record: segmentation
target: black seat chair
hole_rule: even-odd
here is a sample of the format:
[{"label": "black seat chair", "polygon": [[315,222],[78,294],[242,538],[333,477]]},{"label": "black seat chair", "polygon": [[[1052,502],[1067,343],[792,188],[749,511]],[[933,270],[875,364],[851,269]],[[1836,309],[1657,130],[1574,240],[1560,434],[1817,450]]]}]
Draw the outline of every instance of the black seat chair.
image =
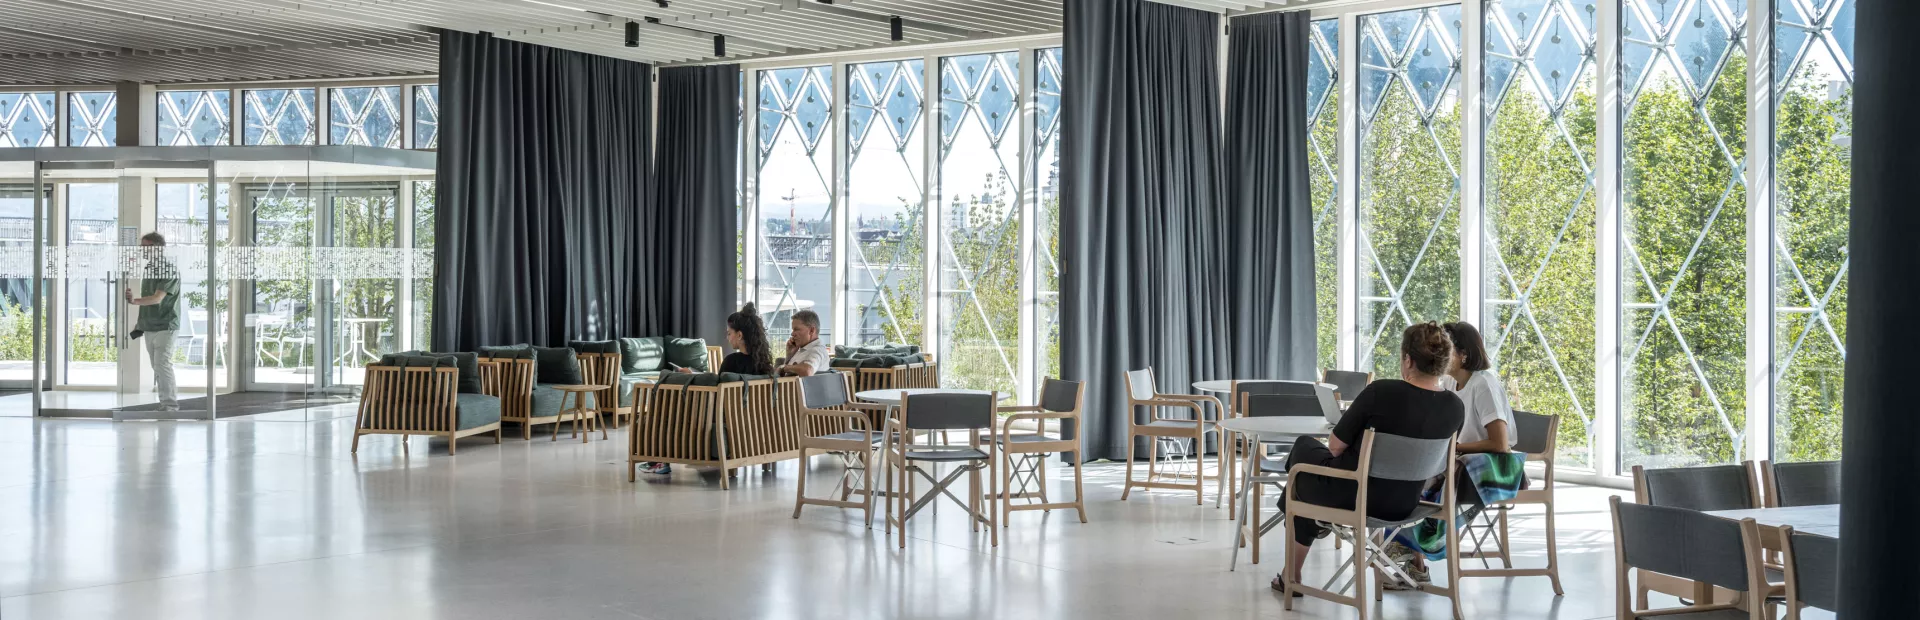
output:
[{"label": "black seat chair", "polygon": [[1800,620],[1802,607],[1812,607],[1832,612],[1838,612],[1841,570],[1840,545],[1838,539],[1824,536],[1793,531],[1791,527],[1783,527],[1780,534],[1786,542],[1782,551],[1785,570],[1785,600],[1787,620]]},{"label": "black seat chair", "polygon": [[[1462,558],[1479,558],[1484,566],[1479,569],[1463,569],[1462,576],[1470,577],[1548,576],[1557,596],[1565,595],[1558,574],[1556,512],[1554,495],[1557,443],[1558,417],[1516,410],[1512,412],[1515,419],[1516,435],[1514,450],[1526,455],[1527,460],[1543,464],[1541,485],[1518,491],[1513,498],[1492,507],[1490,511],[1480,513],[1491,520],[1469,520],[1467,538],[1474,542],[1472,552],[1463,552]],[[1546,567],[1542,568],[1512,568],[1509,528],[1509,513],[1518,505],[1541,505],[1545,518]],[[1494,569],[1486,565],[1486,558],[1499,557],[1503,568]],[[1497,544],[1497,553],[1487,552],[1483,545],[1489,538]]]},{"label": "black seat chair", "polygon": [[[995,453],[990,437],[994,429],[998,394],[966,394],[935,393],[908,396],[903,399],[898,415],[886,421],[885,451],[888,466],[887,511],[888,534],[897,525],[899,529],[899,545],[904,550],[906,543],[905,522],[943,494],[967,509],[974,532],[984,525],[989,529],[993,546],[998,546],[999,530],[994,511],[989,505],[994,494],[985,487],[998,479]],[[931,445],[915,443],[915,432],[967,431],[967,445]],[[909,482],[915,473],[933,485],[924,495],[914,499]],[[965,475],[969,482],[969,497],[964,502],[950,492],[949,487]],[[943,478],[935,478],[932,467],[940,462],[958,465]]]},{"label": "black seat chair", "polygon": [[[1291,446],[1282,446],[1276,451],[1267,451],[1272,445],[1239,446],[1239,450],[1262,450],[1257,461],[1258,471],[1246,475],[1253,475],[1249,498],[1242,498],[1249,503],[1248,532],[1242,532],[1242,545],[1249,546],[1252,563],[1259,564],[1261,556],[1261,538],[1279,525],[1284,515],[1280,514],[1263,518],[1265,486],[1282,487],[1286,479],[1286,459]],[[1304,393],[1296,387],[1297,382],[1259,382],[1287,384],[1269,393],[1246,393],[1238,402],[1237,409],[1244,417],[1269,417],[1282,416],[1322,418],[1322,407],[1312,389],[1312,384],[1307,384]],[[1245,459],[1243,451],[1233,461],[1238,464]],[[1230,517],[1237,516],[1237,512],[1229,512]],[[1336,538],[1336,549],[1342,543]]]},{"label": "black seat chair", "polygon": [[1762,461],[1759,467],[1766,506],[1785,507],[1839,504],[1841,487],[1841,463],[1837,461],[1791,463],[1777,463]]},{"label": "black seat chair", "polygon": [[[1635,465],[1632,469],[1636,502],[1641,504],[1678,508],[1703,512],[1760,508],[1759,492],[1755,484],[1754,467],[1751,461],[1742,464],[1678,468],[1650,469]],[[1648,592],[1658,592],[1694,601],[1694,583],[1653,573],[1640,576],[1635,583],[1635,600],[1638,609],[1644,609],[1649,605]],[[1715,601],[1731,594],[1715,595]]]},{"label": "black seat chair", "polygon": [[1323,371],[1322,381],[1333,385],[1338,399],[1342,401],[1351,401],[1373,381],[1373,373],[1365,372],[1327,369]]},{"label": "black seat chair", "polygon": [[[1616,614],[1620,620],[1638,620],[1648,618],[1684,618],[1688,620],[1771,620],[1773,607],[1763,603],[1742,611],[1736,603],[1714,604],[1706,601],[1712,588],[1722,588],[1743,594],[1768,590],[1761,557],[1762,547],[1758,524],[1751,519],[1734,521],[1683,508],[1624,503],[1614,496],[1610,501],[1614,529],[1616,577]],[[1641,575],[1658,575],[1694,584],[1691,598],[1697,603],[1677,608],[1652,611],[1630,607],[1626,587],[1631,572]]]},{"label": "black seat chair", "polygon": [[[1084,500],[1082,462],[1074,465],[1074,499],[1070,502],[1052,502],[1048,495],[1046,472],[1047,457],[1056,453],[1069,452],[1084,460],[1084,433],[1074,439],[1064,439],[1064,427],[1052,435],[1047,434],[1046,424],[1050,419],[1060,426],[1071,420],[1080,429],[1084,385],[1080,382],[1047,378],[1042,385],[1039,405],[999,407],[999,412],[1012,414],[1004,420],[994,440],[1006,459],[999,483],[1003,492],[995,498],[1002,502],[1000,516],[1003,523],[1009,523],[1011,512],[1034,510],[1049,511],[1054,508],[1075,509],[1081,522],[1087,523]],[[1038,426],[1037,432],[1012,432],[1015,422],[1031,422]],[[1027,503],[1015,503],[1016,499],[1039,501]]]},{"label": "black seat chair", "polygon": [[[872,520],[874,470],[870,466],[874,449],[882,443],[883,434],[876,429],[871,416],[885,409],[879,405],[852,402],[848,396],[848,374],[829,372],[800,378],[803,412],[798,460],[800,472],[793,518],[798,519],[803,507],[808,504],[861,509],[870,528]],[[844,468],[837,487],[837,498],[808,497],[807,490],[810,451],[838,454]]]}]

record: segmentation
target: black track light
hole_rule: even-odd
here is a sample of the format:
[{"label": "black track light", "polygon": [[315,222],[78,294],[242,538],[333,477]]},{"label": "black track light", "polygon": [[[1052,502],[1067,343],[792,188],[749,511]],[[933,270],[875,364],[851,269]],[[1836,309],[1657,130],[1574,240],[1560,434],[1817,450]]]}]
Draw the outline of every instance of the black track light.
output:
[{"label": "black track light", "polygon": [[903,41],[904,37],[904,20],[898,16],[893,16],[890,20],[890,40],[896,42]]},{"label": "black track light", "polygon": [[716,35],[713,37],[714,47],[714,55],[717,57],[726,57],[726,46],[725,37],[721,35]]},{"label": "black track light", "polygon": [[669,8],[669,0],[654,0],[659,8]]},{"label": "black track light", "polygon": [[625,25],[625,46],[631,48],[639,47],[639,36],[640,28],[637,22],[628,21]]}]

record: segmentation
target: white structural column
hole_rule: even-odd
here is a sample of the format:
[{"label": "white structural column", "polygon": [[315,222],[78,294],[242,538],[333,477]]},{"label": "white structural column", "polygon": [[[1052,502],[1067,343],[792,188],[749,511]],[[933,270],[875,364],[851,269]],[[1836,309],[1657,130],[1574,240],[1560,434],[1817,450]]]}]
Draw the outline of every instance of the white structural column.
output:
[{"label": "white structural column", "polygon": [[1359,16],[1344,12],[1338,18],[1338,116],[1339,168],[1337,172],[1338,208],[1336,216],[1337,234],[1337,313],[1336,364],[1342,369],[1357,369],[1356,335],[1357,311],[1357,229],[1358,175],[1359,111],[1358,98]]},{"label": "white structural column", "polygon": [[923,167],[923,263],[921,320],[923,333],[922,346],[924,351],[943,361],[945,352],[941,350],[940,321],[944,292],[939,263],[943,233],[939,206],[941,137],[939,112],[941,108],[939,85],[941,72],[939,55],[927,55],[923,62],[922,97],[922,127],[924,132],[925,158]]},{"label": "white structural column", "polygon": [[[848,199],[848,170],[850,166],[850,131],[851,109],[848,104],[851,85],[850,65],[844,61],[833,63],[829,98],[832,108],[829,127],[832,137],[830,196],[830,245],[829,266],[830,282],[829,297],[833,315],[825,319],[835,332],[828,342],[857,345],[855,325],[858,314],[850,309],[848,265],[852,255],[849,251],[853,234]],[[794,299],[800,299],[795,290]]]},{"label": "white structural column", "polygon": [[1774,222],[1774,68],[1773,35],[1774,0],[1748,0],[1746,20],[1747,86],[1746,178],[1747,194],[1746,303],[1745,442],[1736,460],[1761,460],[1771,458],[1773,395],[1774,281],[1773,252]]},{"label": "white structural column", "polygon": [[1037,47],[1023,45],[1020,49],[1017,64],[1017,91],[1020,95],[1018,136],[1021,141],[1019,150],[1020,182],[1018,209],[1018,253],[1019,277],[1018,332],[1017,389],[1030,397],[1025,400],[1037,402],[1039,379],[1039,354],[1046,340],[1040,329],[1039,273],[1045,266],[1041,264],[1038,251],[1040,182],[1037,123],[1039,93],[1036,88],[1039,60]]},{"label": "white structural column", "polygon": [[1485,330],[1482,313],[1484,272],[1483,181],[1484,109],[1483,100],[1484,34],[1484,1],[1468,0],[1462,4],[1460,49],[1461,81],[1459,85],[1462,136],[1459,219],[1460,296],[1459,317]]},{"label": "white structural column", "polygon": [[1621,363],[1619,341],[1620,308],[1621,178],[1621,134],[1624,106],[1620,65],[1621,45],[1621,3],[1617,1],[1598,2],[1596,21],[1596,72],[1599,94],[1596,134],[1596,213],[1595,230],[1596,284],[1594,312],[1595,330],[1595,407],[1589,436],[1592,443],[1591,463],[1596,474],[1604,477],[1618,474]]},{"label": "white structural column", "polygon": [[758,208],[760,155],[759,70],[744,69],[742,80],[742,155],[740,159],[742,190],[740,214],[742,235],[742,246],[737,260],[742,262],[740,301],[753,301],[757,304],[759,270],[758,249],[762,235]]}]

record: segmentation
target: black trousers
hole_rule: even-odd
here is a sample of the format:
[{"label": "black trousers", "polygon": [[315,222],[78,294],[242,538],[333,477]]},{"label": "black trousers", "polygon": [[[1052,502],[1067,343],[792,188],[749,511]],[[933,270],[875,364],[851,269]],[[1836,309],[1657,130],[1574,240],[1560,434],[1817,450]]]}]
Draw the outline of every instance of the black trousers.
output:
[{"label": "black trousers", "polygon": [[[1409,515],[1418,504],[1422,483],[1374,479],[1369,481],[1368,515],[1376,518],[1397,519]],[[1293,493],[1298,500],[1315,505],[1338,509],[1353,509],[1358,485],[1352,481],[1311,474],[1303,474],[1294,483]],[[1297,439],[1287,459],[1288,470],[1298,463],[1345,469],[1337,463],[1337,457],[1318,439],[1304,436]],[[1310,547],[1322,529],[1317,521],[1293,516],[1294,541]],[[1279,502],[1281,509],[1285,508],[1284,494]]]}]

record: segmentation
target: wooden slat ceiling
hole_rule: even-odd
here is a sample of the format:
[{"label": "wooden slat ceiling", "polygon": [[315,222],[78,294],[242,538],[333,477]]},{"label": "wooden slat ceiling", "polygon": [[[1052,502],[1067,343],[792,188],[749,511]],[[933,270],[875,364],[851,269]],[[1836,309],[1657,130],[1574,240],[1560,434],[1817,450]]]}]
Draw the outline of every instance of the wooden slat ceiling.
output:
[{"label": "wooden slat ceiling", "polygon": [[[1063,0],[585,0],[0,0],[0,85],[79,85],[127,81],[165,83],[319,79],[433,74],[437,68],[438,31],[488,32],[500,37],[649,63],[680,63],[714,60],[713,35],[726,35],[728,58],[747,59],[1060,32]],[[1156,0],[1225,14],[1327,0]],[[629,20],[641,22],[640,46],[624,46],[624,27]],[[889,20],[896,15],[905,21],[905,41],[890,42]]]}]

